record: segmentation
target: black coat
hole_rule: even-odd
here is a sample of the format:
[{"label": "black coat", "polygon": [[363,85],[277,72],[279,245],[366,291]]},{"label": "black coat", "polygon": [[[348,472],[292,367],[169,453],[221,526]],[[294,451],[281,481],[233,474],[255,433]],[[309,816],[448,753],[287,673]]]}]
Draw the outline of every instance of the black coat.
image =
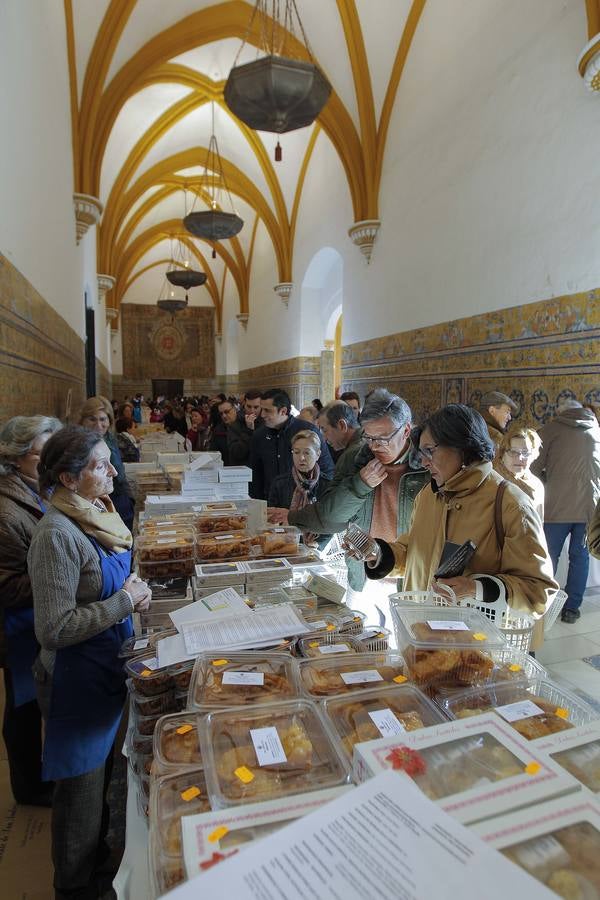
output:
[{"label": "black coat", "polygon": [[312,430],[320,437],[321,455],[318,461],[322,477],[329,479],[333,477],[334,467],[328,446],[318,428],[309,422],[290,416],[285,424],[279,429],[268,428],[265,424],[255,431],[250,448],[250,466],[253,472],[253,477],[250,493],[256,499],[268,499],[271,485],[277,476],[290,472],[292,467],[291,440],[296,433],[303,430]]}]

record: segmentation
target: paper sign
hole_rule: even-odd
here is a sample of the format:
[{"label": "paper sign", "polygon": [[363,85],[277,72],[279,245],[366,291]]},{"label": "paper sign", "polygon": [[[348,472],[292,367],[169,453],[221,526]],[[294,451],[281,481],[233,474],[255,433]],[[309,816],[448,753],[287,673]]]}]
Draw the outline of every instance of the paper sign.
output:
[{"label": "paper sign", "polygon": [[327,644],[319,647],[319,652],[324,655],[335,654],[337,653],[350,652],[350,648],[345,644]]},{"label": "paper sign", "polygon": [[367,713],[379,731],[382,737],[392,736],[404,733],[406,729],[393,713],[391,709],[387,708],[381,710],[377,710]]},{"label": "paper sign", "polygon": [[375,669],[367,670],[351,672],[341,672],[341,677],[346,684],[358,684],[368,682],[375,682],[384,680],[380,673]]},{"label": "paper sign", "polygon": [[529,717],[543,714],[543,710],[532,702],[527,700],[517,702],[496,707],[495,711],[504,718],[507,722],[514,722]]},{"label": "paper sign", "polygon": [[305,624],[292,604],[280,604],[282,605],[262,608],[254,611],[248,610],[248,614],[223,617],[211,618],[202,622],[182,622],[180,628],[183,635],[187,652],[191,654],[197,654],[219,648],[256,647],[258,642],[275,641],[295,635],[301,635],[310,631],[309,626]]},{"label": "paper sign", "polygon": [[133,651],[141,650],[147,648],[149,643],[148,637],[143,639],[136,640],[133,646]]},{"label": "paper sign", "polygon": [[222,685],[249,685],[264,686],[264,673],[258,672],[228,671],[223,674],[222,679]]},{"label": "paper sign", "polygon": [[465,622],[461,621],[428,620],[427,623],[432,630],[459,631],[470,631],[470,630]]},{"label": "paper sign", "polygon": [[286,763],[287,759],[285,752],[277,731],[276,727],[267,727],[258,729],[251,729],[250,733],[259,765],[263,766]]}]

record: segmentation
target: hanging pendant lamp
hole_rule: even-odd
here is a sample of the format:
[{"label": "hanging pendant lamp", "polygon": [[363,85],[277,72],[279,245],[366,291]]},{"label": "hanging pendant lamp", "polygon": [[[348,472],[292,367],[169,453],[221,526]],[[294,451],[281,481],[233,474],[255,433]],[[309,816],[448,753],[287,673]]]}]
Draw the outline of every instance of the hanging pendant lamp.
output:
[{"label": "hanging pendant lamp", "polygon": [[[238,234],[242,229],[244,222],[233,210],[233,203],[226,182],[214,127],[214,102],[212,108],[212,131],[203,176],[206,183],[210,197],[210,206],[207,210],[192,211],[184,217],[183,222],[185,229],[195,236],[212,242],[228,239]],[[223,189],[223,185],[233,212],[227,212],[219,208],[218,198]]]},{"label": "hanging pendant lamp", "polygon": [[[224,98],[229,109],[250,128],[280,134],[310,125],[316,119],[328,100],[333,87],[313,60],[305,33],[294,0],[286,0],[282,16],[280,10],[280,0],[257,0],[249,25],[249,31],[257,14],[260,18],[261,39],[259,48],[267,55],[246,64],[233,67],[226,82]],[[296,19],[311,61],[291,58],[290,36],[294,34],[294,19]],[[282,159],[279,143],[276,149],[276,160]],[[270,18],[267,11],[270,4],[271,10]]]}]

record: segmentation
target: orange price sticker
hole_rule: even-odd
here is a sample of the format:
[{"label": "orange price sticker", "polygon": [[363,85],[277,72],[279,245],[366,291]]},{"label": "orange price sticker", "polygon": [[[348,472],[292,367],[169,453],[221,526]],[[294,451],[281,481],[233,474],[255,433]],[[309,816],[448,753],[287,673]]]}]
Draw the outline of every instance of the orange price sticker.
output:
[{"label": "orange price sticker", "polygon": [[393,678],[393,681],[396,683],[401,684],[407,681],[408,680],[406,676],[402,675],[398,675]]},{"label": "orange price sticker", "polygon": [[517,672],[521,671],[522,667],[520,665],[516,664],[512,664],[509,666],[509,670],[513,672]]},{"label": "orange price sticker", "polygon": [[245,766],[240,766],[233,771],[236,777],[245,784],[247,784],[254,780],[254,776],[250,769]]},{"label": "orange price sticker", "polygon": [[141,675],[143,677],[147,677],[151,675],[152,674],[152,670],[145,668],[147,669],[142,670]]},{"label": "orange price sticker", "polygon": [[207,840],[212,843],[217,842],[227,834],[229,830],[226,826],[220,826],[213,831],[209,834]]},{"label": "orange price sticker", "polygon": [[312,641],[309,643],[309,647],[312,648],[316,648],[319,646],[319,642],[317,641]]},{"label": "orange price sticker", "polygon": [[525,767],[525,773],[529,775],[534,775],[539,772],[541,768],[541,764],[537,762],[529,762]]},{"label": "orange price sticker", "polygon": [[335,630],[335,625],[331,624],[330,624],[326,626],[326,631],[331,631]]},{"label": "orange price sticker", "polygon": [[362,621],[361,617],[357,616],[356,615],[353,619],[354,622],[360,622]]},{"label": "orange price sticker", "polygon": [[228,663],[228,659],[218,659],[212,661],[212,665],[215,666],[220,666],[224,665]]},{"label": "orange price sticker", "polygon": [[483,641],[487,640],[487,635],[483,633],[474,633],[473,636],[474,640],[479,641]]},{"label": "orange price sticker", "polygon": [[201,793],[200,789],[196,786],[191,786],[180,794],[181,798],[186,802],[189,802],[199,796]]},{"label": "orange price sticker", "polygon": [[193,726],[190,724],[184,724],[176,729],[176,733],[180,735],[184,735],[189,732],[193,730]]},{"label": "orange price sticker", "polygon": [[568,719],[569,715],[569,713],[568,709],[559,707],[555,709],[555,715],[563,719]]}]

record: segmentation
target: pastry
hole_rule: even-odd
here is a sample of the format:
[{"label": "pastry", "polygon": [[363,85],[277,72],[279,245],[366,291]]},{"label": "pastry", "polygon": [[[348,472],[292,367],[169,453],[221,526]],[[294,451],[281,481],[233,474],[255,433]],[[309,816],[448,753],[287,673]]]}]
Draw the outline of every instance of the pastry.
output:
[{"label": "pastry", "polygon": [[465,648],[464,643],[476,643],[476,639],[471,631],[436,630],[431,628],[428,622],[416,622],[412,627],[415,639],[422,642],[434,642],[440,646],[433,649],[418,648],[411,645],[406,646],[403,653],[412,677],[418,684],[427,685],[440,682],[446,685],[475,685],[489,681],[493,668],[493,661],[487,654],[475,648]]},{"label": "pastry", "polygon": [[527,691],[522,691],[508,698],[503,698],[503,703],[494,702],[487,692],[476,698],[470,696],[467,701],[469,705],[453,711],[456,717],[460,719],[478,715],[495,707],[521,701],[531,701],[543,711],[539,714],[509,722],[511,726],[520,734],[528,740],[532,740],[570,729],[573,725],[559,713],[555,704]]},{"label": "pastry", "polygon": [[231,513],[224,515],[201,515],[196,521],[196,531],[201,534],[220,533],[230,533],[238,531],[244,531],[247,527],[248,519],[247,515],[236,513]]},{"label": "pastry", "polygon": [[192,729],[184,730],[187,723],[181,721],[167,730],[163,731],[160,737],[160,752],[163,759],[168,763],[186,765],[201,765],[201,756],[196,726],[191,721]]},{"label": "pastry", "polygon": [[[294,695],[294,690],[288,679],[282,666],[276,664],[276,671],[269,671],[269,662],[260,664],[244,663],[233,663],[228,667],[216,670],[210,667],[207,672],[205,682],[201,690],[196,691],[195,701],[199,704],[240,705],[279,699]],[[263,673],[263,683],[259,685],[255,684],[223,684],[223,677],[226,672],[232,672]]]},{"label": "pastry", "polygon": [[357,682],[347,683],[342,676],[353,672],[373,670],[381,676],[382,682],[377,683],[393,683],[396,677],[402,678],[404,674],[404,666],[400,663],[396,666],[365,664],[359,662],[351,666],[346,664],[341,668],[313,665],[307,666],[302,669],[302,678],[307,691],[314,696],[325,696],[344,693],[363,688],[373,687],[373,682]]}]

